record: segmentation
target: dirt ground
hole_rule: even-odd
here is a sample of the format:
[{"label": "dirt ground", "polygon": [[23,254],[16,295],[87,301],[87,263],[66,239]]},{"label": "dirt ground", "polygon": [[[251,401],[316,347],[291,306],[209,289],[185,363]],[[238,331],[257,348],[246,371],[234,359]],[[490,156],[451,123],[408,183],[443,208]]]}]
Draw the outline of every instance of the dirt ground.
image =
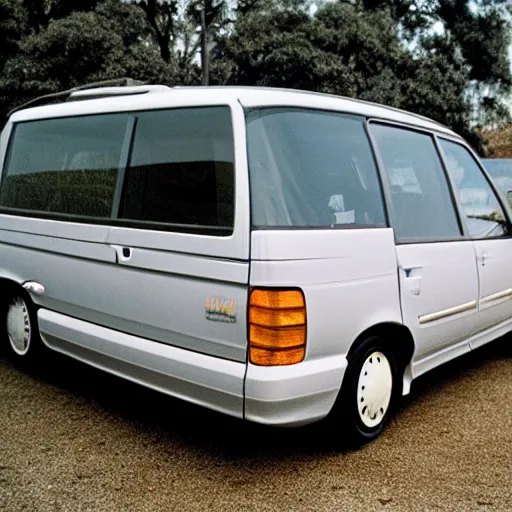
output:
[{"label": "dirt ground", "polygon": [[512,511],[512,338],[506,338],[438,369],[414,383],[411,395],[405,399],[392,424],[377,441],[357,451],[338,453],[331,448],[324,429],[316,426],[293,430],[281,430],[244,423],[147,390],[55,354],[45,366],[29,373],[17,371],[0,353],[0,512],[86,511],[303,511]]}]

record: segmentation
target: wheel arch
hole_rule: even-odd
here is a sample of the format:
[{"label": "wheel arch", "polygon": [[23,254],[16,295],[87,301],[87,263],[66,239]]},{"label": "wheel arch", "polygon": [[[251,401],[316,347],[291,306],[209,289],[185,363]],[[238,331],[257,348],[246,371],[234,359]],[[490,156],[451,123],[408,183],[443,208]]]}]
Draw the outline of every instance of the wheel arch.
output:
[{"label": "wheel arch", "polygon": [[31,294],[24,286],[24,281],[15,279],[16,278],[0,277],[0,307],[4,307],[14,292],[19,293],[27,302],[30,306],[37,309],[37,305],[34,300]]},{"label": "wheel arch", "polygon": [[2,302],[7,298],[6,291],[10,292],[17,289],[19,290],[23,290],[22,283],[23,282],[19,281],[12,277],[0,277],[0,295]]},{"label": "wheel arch", "polygon": [[361,332],[351,345],[347,354],[347,360],[350,361],[351,356],[361,342],[371,336],[378,336],[382,338],[388,346],[392,349],[396,359],[398,375],[403,377],[403,381],[402,394],[405,395],[409,393],[412,380],[411,363],[415,348],[415,343],[411,332],[405,325],[393,322],[383,322],[372,326]]}]

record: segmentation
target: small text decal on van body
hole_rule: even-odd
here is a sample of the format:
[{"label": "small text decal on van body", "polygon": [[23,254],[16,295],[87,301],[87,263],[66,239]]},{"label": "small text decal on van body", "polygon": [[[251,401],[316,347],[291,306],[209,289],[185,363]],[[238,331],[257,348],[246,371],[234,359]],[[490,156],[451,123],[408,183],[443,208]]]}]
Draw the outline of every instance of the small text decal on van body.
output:
[{"label": "small text decal on van body", "polygon": [[216,297],[208,297],[206,300],[206,306],[205,308],[207,320],[231,323],[236,322],[236,307],[237,303],[235,299],[227,299]]}]

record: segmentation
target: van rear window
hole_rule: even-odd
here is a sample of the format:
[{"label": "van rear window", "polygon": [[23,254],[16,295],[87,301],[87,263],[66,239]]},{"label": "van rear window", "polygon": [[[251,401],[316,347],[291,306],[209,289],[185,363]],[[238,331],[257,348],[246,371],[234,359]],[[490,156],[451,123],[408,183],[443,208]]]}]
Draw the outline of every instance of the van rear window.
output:
[{"label": "van rear window", "polygon": [[140,221],[195,226],[203,226],[224,229],[228,235],[232,231],[234,214],[234,159],[233,136],[230,109],[226,107],[207,107],[144,112],[138,114],[131,160],[126,174],[124,199],[120,213],[120,218]]},{"label": "van rear window", "polygon": [[197,108],[180,108],[119,114],[95,115],[26,122],[15,125],[0,191],[0,208],[14,209],[22,214],[60,218],[64,215],[83,222],[99,222],[93,219],[107,219],[111,224],[145,228],[226,236],[232,234],[234,221],[234,144],[230,108],[226,106]]},{"label": "van rear window", "polygon": [[0,205],[4,207],[50,213],[95,217],[110,217],[111,213],[118,169],[127,125],[128,115],[99,115],[93,116],[26,122],[15,125],[7,166],[2,182],[0,193]]},{"label": "van rear window", "polygon": [[253,227],[309,227],[324,228],[366,226],[385,226],[386,222],[379,178],[375,162],[362,118],[337,113],[291,108],[266,108],[249,112],[247,118],[247,132]]}]

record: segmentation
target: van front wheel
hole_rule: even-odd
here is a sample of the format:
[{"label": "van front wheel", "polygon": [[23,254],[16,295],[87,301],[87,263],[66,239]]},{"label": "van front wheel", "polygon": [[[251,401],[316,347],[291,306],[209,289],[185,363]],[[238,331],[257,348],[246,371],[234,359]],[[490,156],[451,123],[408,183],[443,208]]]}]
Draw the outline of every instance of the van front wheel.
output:
[{"label": "van front wheel", "polygon": [[341,420],[344,431],[345,442],[352,445],[362,445],[374,439],[380,435],[392,414],[397,388],[397,372],[395,359],[392,352],[382,338],[375,336],[371,336],[358,345],[349,358],[349,362],[335,409],[334,414],[337,423]]}]

